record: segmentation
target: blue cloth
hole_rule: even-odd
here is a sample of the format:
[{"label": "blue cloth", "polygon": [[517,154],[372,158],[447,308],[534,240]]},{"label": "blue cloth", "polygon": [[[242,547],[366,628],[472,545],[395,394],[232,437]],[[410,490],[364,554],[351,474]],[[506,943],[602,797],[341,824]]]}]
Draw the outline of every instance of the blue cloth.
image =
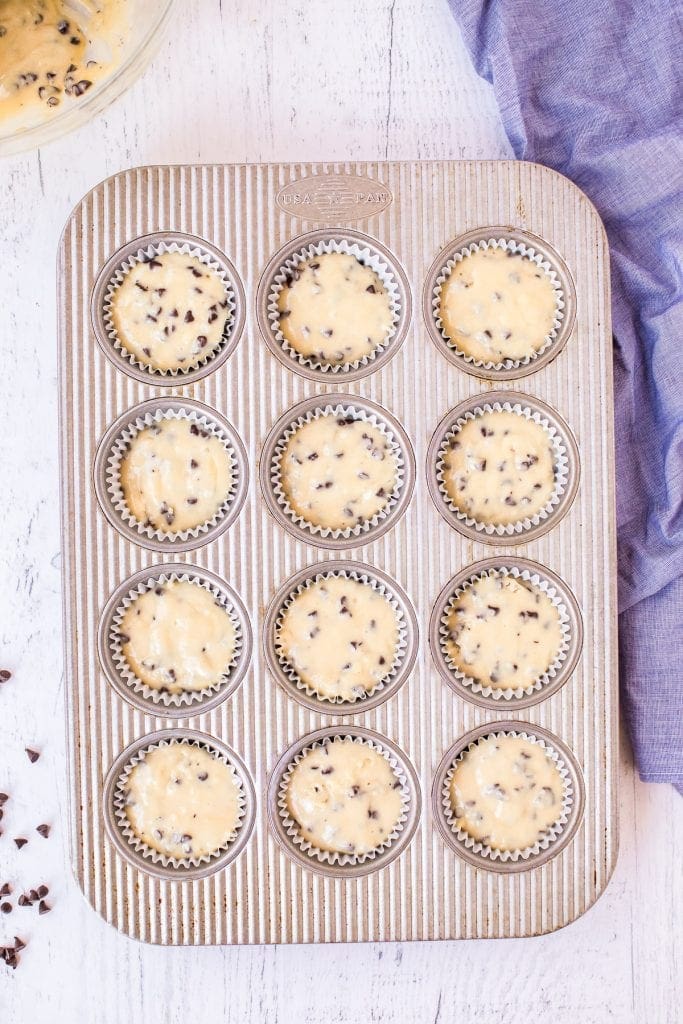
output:
[{"label": "blue cloth", "polygon": [[683,785],[683,403],[681,275],[680,271],[683,156],[680,59],[683,48],[680,5],[674,0],[449,0],[479,75],[493,84],[506,131],[517,158],[543,163],[572,179],[592,199],[604,222],[611,247],[616,405],[618,564],[622,698],[641,779]]}]

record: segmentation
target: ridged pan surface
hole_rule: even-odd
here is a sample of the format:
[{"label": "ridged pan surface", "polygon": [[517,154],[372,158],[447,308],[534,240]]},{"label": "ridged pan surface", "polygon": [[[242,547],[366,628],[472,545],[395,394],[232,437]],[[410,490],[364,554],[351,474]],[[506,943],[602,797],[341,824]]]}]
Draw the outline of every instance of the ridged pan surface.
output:
[{"label": "ridged pan surface", "polygon": [[[617,854],[617,663],[612,376],[608,254],[604,230],[592,205],[571,182],[538,165],[508,162],[392,162],[153,167],[128,170],[102,182],[77,205],[65,228],[58,257],[64,617],[72,858],[78,880],[91,906],[119,930],[149,942],[165,944],[291,943],[525,936],[556,930],[578,917],[594,902],[609,880]],[[358,396],[384,408],[404,428],[415,456],[415,490],[405,513],[377,539],[338,551],[294,537],[271,515],[260,486],[259,457],[273,424],[297,403],[327,393]],[[226,581],[246,606],[254,638],[251,664],[236,692],[212,710],[178,720],[145,713],[110,685],[97,657],[100,617],[113,593],[134,573],[165,561],[203,567]],[[112,424],[136,405],[154,398],[193,399],[219,412],[241,437],[249,460],[249,489],[243,509],[230,527],[211,541],[183,554],[151,550],[116,531],[98,505],[93,476],[98,444]],[[419,648],[410,677],[384,703],[349,714],[322,714],[293,699],[268,670],[263,635],[265,615],[276,593],[300,570],[330,558],[361,562],[390,576],[405,592],[417,615]],[[244,848],[226,868],[193,881],[167,881],[134,866],[111,844],[104,826],[103,779],[123,750],[145,735],[173,728],[198,730],[223,742],[241,757],[255,785],[255,826]],[[493,711],[464,699],[442,679],[429,650],[431,609],[446,583],[471,564],[497,555],[530,560],[556,574],[577,598],[584,637],[576,668],[563,686],[520,711],[508,700]],[[95,337],[91,314],[92,291],[106,262],[131,240],[157,232],[182,232],[209,243],[227,257],[245,289],[245,328],[233,352],[217,369],[191,384],[128,375],[122,359],[110,360]],[[498,545],[496,538],[470,539],[444,520],[429,494],[427,453],[434,431],[448,411],[476,395],[494,403],[496,390],[516,391],[546,403],[567,425],[579,449],[578,490],[569,510],[546,532]],[[268,780],[284,751],[307,734],[336,725],[368,729],[394,743],[415,769],[420,791],[417,830],[400,855],[376,871],[347,879],[308,869],[287,854],[269,826]],[[563,260],[575,291],[575,325],[557,357],[519,379],[492,381],[465,371],[441,352],[425,322],[425,285],[437,257],[455,240],[488,225],[509,227],[510,238],[537,236]],[[523,871],[505,872],[473,866],[445,843],[433,816],[432,785],[443,756],[469,730],[503,721],[544,729],[564,743],[578,763],[586,799],[578,829],[558,853]],[[320,381],[296,372],[295,361],[277,358],[264,338],[257,300],[260,278],[274,255],[299,236],[327,229],[338,238],[346,228],[379,244],[405,272],[409,285],[407,333],[393,356],[349,383],[337,372]]]}]

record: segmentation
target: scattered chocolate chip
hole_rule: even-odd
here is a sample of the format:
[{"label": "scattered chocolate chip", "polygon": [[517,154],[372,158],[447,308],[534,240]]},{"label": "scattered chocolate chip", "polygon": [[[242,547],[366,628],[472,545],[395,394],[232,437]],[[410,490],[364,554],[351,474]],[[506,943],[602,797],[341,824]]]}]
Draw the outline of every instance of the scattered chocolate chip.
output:
[{"label": "scattered chocolate chip", "polygon": [[3,792],[1,793],[0,794],[0,807],[1,807],[8,801],[9,797],[9,795]]},{"label": "scattered chocolate chip", "polygon": [[51,911],[51,906],[44,900],[40,900],[38,910],[40,916]]},{"label": "scattered chocolate chip", "polygon": [[0,903],[0,910],[3,914],[7,914],[11,913],[12,909],[12,904],[7,901],[3,901],[5,902]]},{"label": "scattered chocolate chip", "polygon": [[14,952],[18,952],[26,948],[26,943],[22,939],[17,936],[14,936]]},{"label": "scattered chocolate chip", "polygon": [[15,844],[19,850],[20,849],[27,844],[28,840],[22,837],[19,837],[14,839]]},{"label": "scattered chocolate chip", "polygon": [[194,316],[191,310],[188,310],[185,315],[184,320],[185,323],[190,323],[194,322]]},{"label": "scattered chocolate chip", "polygon": [[368,818],[372,819],[376,819],[379,817],[378,812],[377,810],[372,809],[368,809]]},{"label": "scattered chocolate chip", "polygon": [[48,838],[50,831],[50,826],[47,824],[42,824],[36,827],[36,831],[44,838]]},{"label": "scattered chocolate chip", "polygon": [[199,781],[206,781],[208,778],[208,772],[204,771],[199,773],[197,777]]},{"label": "scattered chocolate chip", "polygon": [[37,889],[37,897],[42,899],[46,897],[49,892],[49,888],[45,884],[41,884]]},{"label": "scattered chocolate chip", "polygon": [[328,766],[328,767],[322,769],[321,772],[322,775],[327,775],[332,774],[334,770],[332,766]]},{"label": "scattered chocolate chip", "polygon": [[18,904],[20,907],[31,906],[33,902],[27,895],[22,893],[18,899]]},{"label": "scattered chocolate chip", "polygon": [[0,671],[0,683],[4,683],[8,681],[12,677],[12,673],[8,670],[4,669]]},{"label": "scattered chocolate chip", "polygon": [[4,883],[0,889],[0,898],[12,894],[12,887],[10,883]]},{"label": "scattered chocolate chip", "polygon": [[31,763],[35,763],[40,757],[40,753],[30,748],[25,748],[26,753]]},{"label": "scattered chocolate chip", "polygon": [[366,288],[366,292],[373,294],[375,294],[376,290],[375,285],[371,284]]},{"label": "scattered chocolate chip", "polygon": [[56,27],[58,32],[63,35],[67,34],[69,30],[69,22],[64,19],[59,21]]}]

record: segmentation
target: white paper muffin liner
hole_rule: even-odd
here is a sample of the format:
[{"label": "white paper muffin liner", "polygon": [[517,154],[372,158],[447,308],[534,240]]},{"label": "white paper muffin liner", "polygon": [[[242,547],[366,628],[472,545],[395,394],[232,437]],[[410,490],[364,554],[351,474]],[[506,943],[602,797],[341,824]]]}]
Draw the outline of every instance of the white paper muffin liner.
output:
[{"label": "white paper muffin liner", "polygon": [[[570,819],[574,801],[574,791],[570,772],[563,758],[552,745],[534,734],[524,731],[505,730],[496,732],[492,727],[492,731],[472,742],[460,753],[444,776],[441,795],[442,812],[445,820],[458,842],[463,844],[465,848],[484,860],[516,863],[521,860],[526,862],[536,857],[542,852],[549,849],[562,834]],[[555,823],[532,846],[515,850],[501,850],[493,848],[475,839],[468,833],[457,825],[451,799],[450,790],[453,775],[457,767],[469,752],[485,739],[512,737],[523,739],[540,746],[553,761],[562,779],[563,785],[563,797],[561,811]]]},{"label": "white paper muffin liner", "polygon": [[[471,576],[454,590],[450,598],[444,606],[440,617],[439,638],[439,647],[442,658],[453,675],[454,679],[481,696],[505,702],[528,696],[542,689],[554,679],[566,661],[572,641],[571,620],[562,596],[552,584],[535,573],[511,565],[487,569]],[[534,681],[525,687],[507,688],[498,688],[488,685],[484,685],[464,672],[448,654],[446,644],[450,630],[447,624],[448,617],[457,600],[478,581],[502,576],[511,577],[524,583],[530,584],[534,589],[543,592],[551,601],[558,613],[562,635],[561,645],[551,665]]]},{"label": "white paper muffin liner", "polygon": [[[412,794],[409,780],[393,752],[373,740],[345,732],[342,727],[338,734],[310,744],[297,753],[279,780],[277,792],[277,811],[289,839],[300,852],[322,864],[334,866],[353,868],[372,861],[387,851],[400,836],[408,819],[409,809]],[[401,786],[401,812],[395,827],[382,843],[372,850],[362,854],[353,854],[345,852],[322,850],[303,837],[298,823],[290,816],[287,806],[287,790],[292,773],[296,766],[314,749],[322,749],[332,741],[350,739],[355,743],[368,746],[386,759]]]},{"label": "white paper muffin liner", "polygon": [[[432,312],[436,326],[444,342],[467,364],[487,370],[513,370],[528,366],[545,353],[558,338],[564,320],[565,302],[562,286],[556,270],[544,255],[522,241],[501,237],[474,241],[449,257],[438,274],[432,294]],[[551,331],[546,335],[542,345],[534,352],[521,359],[508,358],[502,361],[483,361],[465,353],[447,333],[440,317],[440,306],[443,287],[455,266],[470,254],[491,248],[497,248],[518,254],[534,263],[543,270],[552,285],[556,296],[556,313]]]},{"label": "white paper muffin liner", "polygon": [[[234,672],[243,654],[244,642],[241,619],[223,592],[207,580],[194,573],[162,572],[137,584],[122,600],[115,610],[108,633],[108,640],[114,665],[119,675],[127,686],[146,701],[154,705],[157,714],[165,708],[187,708],[189,714],[201,713],[201,703],[212,697],[231,683]],[[218,604],[226,611],[235,630],[235,649],[225,672],[212,684],[199,690],[185,690],[175,693],[167,692],[151,687],[136,676],[123,653],[123,643],[121,633],[122,620],[127,609],[142,595],[158,586],[169,582],[187,582],[207,590]]]},{"label": "white paper muffin liner", "polygon": [[[120,356],[133,366],[150,375],[162,378],[181,378],[200,369],[217,358],[230,342],[236,319],[236,298],[231,280],[224,267],[205,250],[188,242],[181,244],[174,241],[169,242],[161,241],[155,244],[151,243],[125,258],[112,275],[105,291],[102,307],[102,321],[107,337]],[[113,308],[115,293],[129,271],[137,264],[166,253],[179,253],[197,258],[218,276],[225,287],[225,297],[228,302],[225,327],[219,343],[207,352],[201,358],[182,368],[161,369],[149,363],[141,362],[120,340],[113,321]]]},{"label": "white paper muffin liner", "polygon": [[[271,488],[277,503],[288,519],[301,530],[322,538],[348,539],[366,534],[389,518],[399,501],[405,482],[405,460],[402,448],[389,426],[373,413],[355,404],[351,398],[347,403],[321,406],[295,418],[284,430],[274,449],[270,467],[270,478]],[[281,473],[281,460],[289,441],[303,425],[324,416],[339,418],[351,416],[357,420],[362,420],[381,432],[388,443],[396,461],[396,479],[393,491],[383,509],[365,522],[344,529],[325,527],[312,523],[294,510],[290,504],[282,484]]]},{"label": "white paper muffin liner", "polygon": [[[305,693],[311,698],[333,705],[355,707],[362,704],[369,698],[391,687],[402,667],[408,652],[408,638],[406,622],[400,604],[387,586],[370,573],[335,569],[330,571],[321,571],[298,585],[281,606],[276,619],[273,645],[276,656],[286,676],[295,688]],[[333,578],[344,578],[356,581],[368,586],[387,600],[395,612],[398,628],[398,637],[393,661],[384,677],[370,689],[359,692],[355,699],[348,699],[341,696],[323,695],[302,679],[288,660],[286,652],[278,639],[286,612],[298,596],[315,584]]]},{"label": "white paper muffin liner", "polygon": [[[179,541],[184,543],[191,538],[195,539],[215,528],[230,510],[238,492],[238,476],[240,468],[230,440],[216,422],[191,409],[178,408],[149,412],[128,425],[113,442],[106,459],[106,487],[112,506],[122,520],[144,537],[165,542]],[[157,529],[151,524],[142,523],[132,515],[125,500],[120,480],[121,463],[135,436],[144,429],[166,419],[186,419],[220,440],[229,456],[231,473],[231,482],[229,491],[214,515],[206,522],[188,530],[167,532]]]},{"label": "white paper muffin liner", "polygon": [[[490,536],[513,536],[538,526],[549,517],[558,505],[568,485],[570,467],[568,450],[558,430],[539,412],[523,402],[505,402],[483,403],[459,417],[443,437],[438,449],[436,464],[436,478],[440,494],[447,507],[457,519],[467,526]],[[549,500],[539,512],[508,524],[483,523],[472,518],[457,507],[450,496],[446,487],[444,461],[449,451],[450,442],[468,421],[476,419],[484,414],[503,411],[513,413],[532,420],[544,429],[551,443],[554,454],[554,490]]]},{"label": "white paper muffin liner", "polygon": [[[135,853],[154,864],[168,870],[196,868],[210,864],[231,848],[244,824],[246,812],[246,796],[240,775],[225,755],[210,745],[196,740],[179,738],[174,740],[162,740],[140,749],[134,754],[119,775],[113,791],[113,810],[115,822],[122,836]],[[222,761],[231,771],[236,786],[238,807],[236,827],[229,839],[213,852],[198,856],[188,856],[180,858],[173,858],[154,849],[137,836],[131,826],[125,811],[126,803],[126,795],[123,790],[134,768],[143,761],[148,754],[155,749],[178,743],[192,746],[205,750],[218,760]]]},{"label": "white paper muffin liner", "polygon": [[[277,271],[269,284],[267,300],[267,315],[269,328],[275,341],[291,361],[309,369],[323,374],[338,375],[368,367],[387,349],[396,335],[400,318],[402,297],[399,283],[389,264],[379,252],[358,241],[341,238],[334,238],[312,243],[290,254]],[[392,325],[384,340],[372,352],[360,359],[339,363],[321,362],[310,356],[303,355],[291,346],[280,327],[278,300],[289,275],[302,263],[317,256],[331,253],[350,254],[375,273],[382,283],[389,297],[392,316]]]}]

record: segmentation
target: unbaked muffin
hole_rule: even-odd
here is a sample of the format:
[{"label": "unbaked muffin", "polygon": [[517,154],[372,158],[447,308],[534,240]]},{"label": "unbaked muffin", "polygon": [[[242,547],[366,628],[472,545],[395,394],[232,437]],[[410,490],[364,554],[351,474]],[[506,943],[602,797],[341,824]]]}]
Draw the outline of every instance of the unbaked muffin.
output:
[{"label": "unbaked muffin", "polygon": [[354,702],[373,690],[390,674],[396,662],[399,631],[397,612],[387,597],[369,583],[339,575],[312,581],[293,598],[283,613],[276,632],[276,648],[282,661],[293,670],[306,687],[322,698]]},{"label": "unbaked muffin", "polygon": [[509,525],[534,516],[544,509],[555,492],[555,454],[552,440],[543,425],[520,413],[504,410],[479,413],[464,423],[447,442],[442,458],[443,486],[451,502],[463,514],[480,523],[499,525]]},{"label": "unbaked muffin", "polygon": [[558,310],[558,295],[552,279],[535,261],[519,253],[498,246],[472,251],[455,263],[441,288],[439,311],[443,332],[460,352],[480,362],[497,364],[509,359],[516,361],[531,357],[544,346],[553,329]]},{"label": "unbaked muffin", "polygon": [[449,660],[464,674],[483,686],[495,689],[531,687],[552,665],[558,656],[563,640],[559,609],[544,591],[508,574],[488,574],[466,583],[458,597],[452,601],[443,620],[447,633],[442,639],[443,648]]},{"label": "unbaked muffin", "polygon": [[457,762],[451,778],[450,789],[451,804],[457,827],[490,848],[505,851],[514,851],[527,849],[543,838],[559,820],[563,812],[564,783],[557,765],[541,745],[519,736],[492,736],[483,738],[466,751],[461,760]]},{"label": "unbaked muffin", "polygon": [[122,789],[125,799],[125,814],[133,834],[150,848],[175,860],[186,858],[199,858],[216,853],[234,839],[240,818],[239,786],[233,768],[204,748],[185,742],[173,742],[150,749],[131,770]]},{"label": "unbaked muffin", "polygon": [[330,413],[320,415],[303,423],[289,438],[280,457],[281,487],[292,510],[309,524],[325,529],[350,529],[371,520],[386,508],[397,487],[397,458],[389,439],[380,428],[352,414],[339,416]]},{"label": "unbaked muffin", "polygon": [[229,320],[228,299],[225,283],[216,271],[196,256],[168,250],[133,263],[111,294],[109,316],[119,342],[141,365],[160,371],[188,370],[197,366],[220,346]]},{"label": "unbaked muffin", "polygon": [[185,691],[199,691],[214,685],[228,674],[235,657],[237,636],[234,622],[226,609],[206,587],[186,580],[168,580],[157,584],[136,597],[126,608],[117,631],[123,656],[132,673],[151,689],[176,694]]},{"label": "unbaked muffin", "polygon": [[366,854],[382,846],[398,825],[402,812],[401,783],[387,759],[369,744],[342,737],[328,740],[305,753],[291,772],[286,789],[286,806],[289,814],[298,827],[302,837],[318,850],[350,854],[358,856]]},{"label": "unbaked muffin", "polygon": [[391,299],[378,274],[351,254],[331,252],[309,258],[287,272],[286,281],[278,296],[278,320],[280,329],[289,346],[299,354],[323,365],[338,365],[357,362],[372,354],[387,341],[393,325],[393,317]]},{"label": "unbaked muffin", "polygon": [[163,533],[179,532],[199,527],[211,521],[229,496],[234,481],[230,455],[221,439],[189,418],[164,418],[142,430],[133,437],[121,461],[120,470],[120,483],[125,503],[133,517],[145,526],[150,525]]}]

